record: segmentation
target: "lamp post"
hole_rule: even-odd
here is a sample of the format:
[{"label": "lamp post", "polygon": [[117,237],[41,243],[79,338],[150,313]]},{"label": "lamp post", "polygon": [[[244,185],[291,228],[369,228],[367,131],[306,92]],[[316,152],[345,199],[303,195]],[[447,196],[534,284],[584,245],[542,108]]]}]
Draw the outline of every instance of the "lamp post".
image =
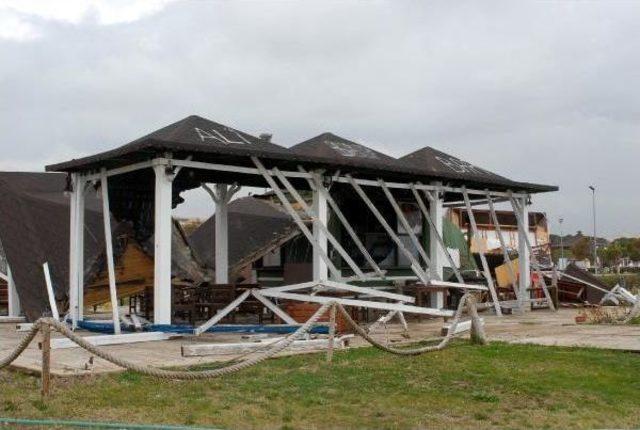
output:
[{"label": "lamp post", "polygon": [[564,219],[561,217],[559,218],[560,232],[560,245],[561,255],[560,262],[559,266],[560,270],[564,270],[564,255],[563,234],[563,223]]},{"label": "lamp post", "polygon": [[594,272],[596,275],[598,270],[597,263],[597,247],[596,224],[596,209],[595,192],[596,190],[595,186],[590,185],[588,188],[592,191],[592,200],[593,222],[593,254],[594,268]]}]

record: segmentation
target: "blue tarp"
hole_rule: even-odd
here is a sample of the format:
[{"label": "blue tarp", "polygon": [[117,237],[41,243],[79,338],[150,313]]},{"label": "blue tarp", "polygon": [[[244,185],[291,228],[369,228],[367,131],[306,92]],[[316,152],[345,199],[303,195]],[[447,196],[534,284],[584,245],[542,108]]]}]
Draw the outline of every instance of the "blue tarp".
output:
[{"label": "blue tarp", "polygon": [[[224,325],[215,325],[206,331],[210,333],[263,333],[286,334],[295,332],[301,325],[276,325],[226,324]],[[147,324],[143,326],[143,331],[154,331],[183,334],[193,334],[195,327],[190,325],[161,325]],[[103,333],[114,334],[113,323],[86,320],[84,321],[78,321],[78,327],[89,331]],[[310,332],[317,334],[324,334],[328,333],[328,325],[313,327]],[[134,327],[126,324],[122,324],[121,328],[123,332],[135,332]]]}]

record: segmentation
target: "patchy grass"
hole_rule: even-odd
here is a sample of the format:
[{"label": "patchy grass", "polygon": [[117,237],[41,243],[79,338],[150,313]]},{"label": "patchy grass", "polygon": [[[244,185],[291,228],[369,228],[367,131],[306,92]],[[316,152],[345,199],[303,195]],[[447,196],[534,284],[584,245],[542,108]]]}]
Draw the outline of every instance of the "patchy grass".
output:
[{"label": "patchy grass", "polygon": [[274,360],[234,375],[208,381],[187,382],[175,381],[160,381],[130,373],[66,380],[54,379],[52,396],[44,401],[39,398],[38,378],[6,371],[0,371],[0,415],[8,417],[77,419],[207,426],[230,428],[290,429],[329,428],[551,428],[640,427],[640,410],[638,403],[640,388],[640,355],[610,351],[518,345],[495,343],[479,347],[460,342],[445,350],[416,357],[397,357],[369,348],[338,352],[332,365],[325,364],[323,354],[290,357]]}]

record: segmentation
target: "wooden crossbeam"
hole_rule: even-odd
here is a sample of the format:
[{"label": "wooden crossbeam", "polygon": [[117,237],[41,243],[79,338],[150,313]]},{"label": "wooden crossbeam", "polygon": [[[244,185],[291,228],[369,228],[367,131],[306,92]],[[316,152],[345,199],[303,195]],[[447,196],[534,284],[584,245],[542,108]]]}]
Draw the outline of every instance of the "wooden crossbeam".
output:
[{"label": "wooden crossbeam", "polygon": [[454,311],[441,309],[430,308],[394,303],[381,302],[329,297],[307,295],[294,293],[280,292],[271,292],[263,289],[262,294],[268,297],[279,298],[304,302],[308,302],[324,304],[326,303],[335,302],[348,306],[385,310],[436,316],[443,317],[450,317],[454,315]]}]

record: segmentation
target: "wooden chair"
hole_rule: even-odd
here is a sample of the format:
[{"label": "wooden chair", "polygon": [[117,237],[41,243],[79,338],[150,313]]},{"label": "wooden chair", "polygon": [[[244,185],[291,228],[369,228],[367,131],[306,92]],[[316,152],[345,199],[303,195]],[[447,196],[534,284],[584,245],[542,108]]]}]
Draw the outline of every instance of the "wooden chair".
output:
[{"label": "wooden chair", "polygon": [[[236,288],[234,284],[206,284],[198,287],[194,290],[196,299],[195,304],[197,316],[203,320],[207,320],[213,317],[218,311],[223,309],[236,298]],[[235,322],[235,312],[232,311],[227,317],[231,322]]]},{"label": "wooden chair", "polygon": [[194,323],[196,315],[196,300],[195,287],[172,285],[172,312],[174,317],[178,317],[187,320],[190,324]]}]

